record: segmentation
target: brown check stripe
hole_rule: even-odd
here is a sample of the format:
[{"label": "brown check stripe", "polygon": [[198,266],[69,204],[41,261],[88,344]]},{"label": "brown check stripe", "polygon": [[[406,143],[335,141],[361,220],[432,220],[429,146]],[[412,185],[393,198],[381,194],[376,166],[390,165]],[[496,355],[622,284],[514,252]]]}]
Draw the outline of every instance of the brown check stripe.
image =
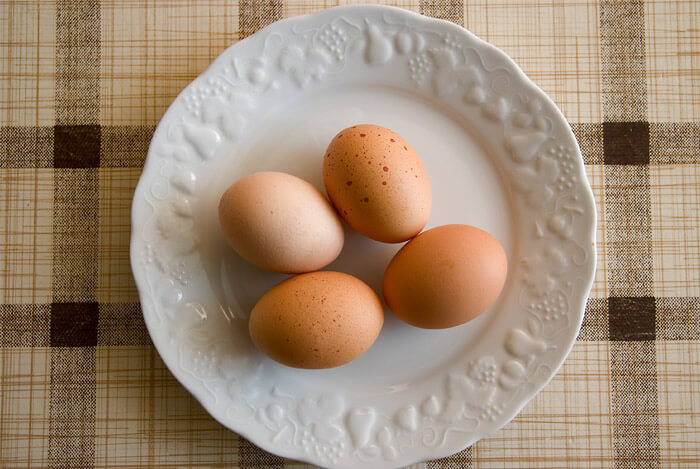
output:
[{"label": "brown check stripe", "polygon": [[[167,371],[147,336],[129,267],[129,214],[132,194],[156,123],[176,94],[228,45],[283,17],[317,11],[340,2],[296,1],[125,2],[60,0],[53,2],[0,0],[0,335],[0,467],[284,467],[298,464],[264,452],[215,422]],[[424,467],[700,467],[700,122],[700,5],[695,1],[585,0],[574,2],[396,1],[391,4],[460,24],[507,51],[564,110],[579,141],[598,206],[598,271],[579,338],[565,365],[549,385],[506,428],[451,457],[418,465]]]}]

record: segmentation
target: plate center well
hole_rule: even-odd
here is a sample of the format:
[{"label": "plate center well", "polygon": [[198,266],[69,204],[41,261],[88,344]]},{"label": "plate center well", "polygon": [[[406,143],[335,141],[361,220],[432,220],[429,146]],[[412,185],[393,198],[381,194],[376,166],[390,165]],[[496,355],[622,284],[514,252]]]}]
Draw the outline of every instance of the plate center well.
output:
[{"label": "plate center well", "polygon": [[[427,228],[445,224],[460,223],[474,225],[494,235],[504,247],[511,262],[517,246],[510,196],[487,147],[468,128],[468,124],[454,115],[444,106],[413,92],[390,87],[368,85],[326,89],[279,106],[258,122],[234,153],[225,155],[205,175],[207,188],[199,212],[201,230],[215,222],[218,199],[230,184],[244,176],[257,171],[283,171],[305,179],[325,193],[322,178],[322,159],[327,145],[336,133],[346,127],[361,123],[377,124],[391,129],[403,136],[414,148],[422,160],[430,179],[432,195],[432,209]],[[464,355],[478,338],[482,337],[498,314],[498,301],[488,312],[469,324],[443,331],[426,331],[404,324],[387,310],[385,325],[378,340],[366,354],[349,364],[332,370],[312,371],[294,370],[269,362],[274,372],[329,389],[366,389],[368,382],[386,389],[394,389],[428,377],[449,365],[455,357]],[[203,262],[221,262],[221,268],[208,270],[223,273],[220,277],[209,280],[226,284],[225,290],[228,301],[246,315],[265,291],[288,276],[269,273],[248,264],[227,247],[222,235],[216,254]],[[325,269],[351,273],[369,284],[380,296],[383,272],[393,255],[402,245],[375,242],[346,227],[346,242],[340,257]]]}]

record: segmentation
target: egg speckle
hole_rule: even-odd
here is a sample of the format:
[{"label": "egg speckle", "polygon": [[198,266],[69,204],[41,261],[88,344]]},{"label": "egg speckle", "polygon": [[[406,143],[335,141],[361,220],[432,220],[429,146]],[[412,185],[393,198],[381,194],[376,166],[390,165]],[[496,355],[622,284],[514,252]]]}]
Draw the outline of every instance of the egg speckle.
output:
[{"label": "egg speckle", "polygon": [[402,242],[416,235],[426,224],[430,213],[431,197],[427,173],[416,153],[401,136],[390,130],[379,126],[366,124],[345,128],[333,138],[326,151],[323,162],[323,177],[327,193],[337,210],[352,228],[373,239],[385,242]]},{"label": "egg speckle", "polygon": [[444,225],[423,232],[400,249],[389,264],[384,274],[383,291],[385,301],[394,314],[409,324],[422,328],[433,329],[449,328],[468,322],[487,310],[499,295],[505,283],[507,272],[507,260],[505,252],[499,242],[488,233],[476,227],[465,225]]},{"label": "egg speckle", "polygon": [[249,330],[254,344],[262,352],[274,360],[290,367],[316,369],[336,367],[352,361],[369,349],[378,336],[384,321],[383,307],[376,293],[362,281],[348,274],[330,271],[318,271],[294,276],[273,287],[257,302],[250,315]]}]

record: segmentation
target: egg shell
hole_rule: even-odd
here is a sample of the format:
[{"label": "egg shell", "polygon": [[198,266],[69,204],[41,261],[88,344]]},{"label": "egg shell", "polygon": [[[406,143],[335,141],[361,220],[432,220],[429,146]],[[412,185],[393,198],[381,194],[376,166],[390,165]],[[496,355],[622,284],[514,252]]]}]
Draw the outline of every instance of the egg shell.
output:
[{"label": "egg shell", "polygon": [[383,280],[383,293],[385,301],[394,314],[411,325],[429,329],[442,329],[456,326],[472,320],[490,307],[500,294],[507,276],[507,257],[500,243],[487,232],[473,226],[453,224],[436,227],[421,233],[400,249],[388,265]]},{"label": "egg shell", "polygon": [[384,312],[382,304],[376,293],[362,281],[348,274],[330,271],[320,271],[294,276],[273,287],[260,299],[251,312],[249,323],[249,331],[254,344],[262,352],[277,362],[294,368],[317,369],[336,367],[352,361],[369,349],[380,333],[384,320]]},{"label": "egg shell", "polygon": [[337,258],[344,244],[344,233],[341,220],[330,203],[321,192],[308,182],[292,175],[280,172],[258,172],[242,178],[229,187],[220,199],[219,218],[222,230],[230,246],[246,260],[264,269],[284,273],[301,273],[320,269]]},{"label": "egg shell", "polygon": [[425,226],[430,215],[431,195],[427,172],[417,154],[404,138],[389,129],[375,125],[363,124],[347,128],[338,133],[331,141],[324,156],[323,167],[324,184],[329,197],[339,213],[352,228],[370,238],[387,243],[403,242],[419,233]]}]

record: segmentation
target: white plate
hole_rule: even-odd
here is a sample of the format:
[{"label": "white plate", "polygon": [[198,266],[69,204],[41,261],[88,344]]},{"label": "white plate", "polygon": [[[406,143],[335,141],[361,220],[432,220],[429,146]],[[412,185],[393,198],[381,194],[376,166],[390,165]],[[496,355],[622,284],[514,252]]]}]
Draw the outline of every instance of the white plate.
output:
[{"label": "white plate", "polygon": [[[551,379],[571,349],[580,326],[595,267],[595,208],[577,143],[561,111],[503,53],[458,26],[390,7],[352,6],[280,21],[231,47],[177,97],[156,129],[133,201],[131,260],[146,323],[155,345],[171,372],[219,422],[272,453],[325,466],[395,466],[451,455],[504,425]],[[218,199],[228,185],[250,172],[276,169],[300,176],[322,189],[321,161],[325,147],[336,132],[355,123],[375,123],[395,130],[413,145],[425,164],[434,194],[429,226],[460,222],[481,227],[499,238],[509,257],[509,276],[502,295],[489,311],[466,325],[443,331],[420,330],[402,323],[387,311],[385,327],[374,346],[356,361],[336,369],[307,371],[286,368],[257,353],[248,338],[246,316],[260,295],[286,276],[267,273],[248,265],[226,247],[215,216]],[[355,274],[379,292],[384,268],[399,246],[377,243],[348,230],[346,245],[339,259],[327,268]]]}]

